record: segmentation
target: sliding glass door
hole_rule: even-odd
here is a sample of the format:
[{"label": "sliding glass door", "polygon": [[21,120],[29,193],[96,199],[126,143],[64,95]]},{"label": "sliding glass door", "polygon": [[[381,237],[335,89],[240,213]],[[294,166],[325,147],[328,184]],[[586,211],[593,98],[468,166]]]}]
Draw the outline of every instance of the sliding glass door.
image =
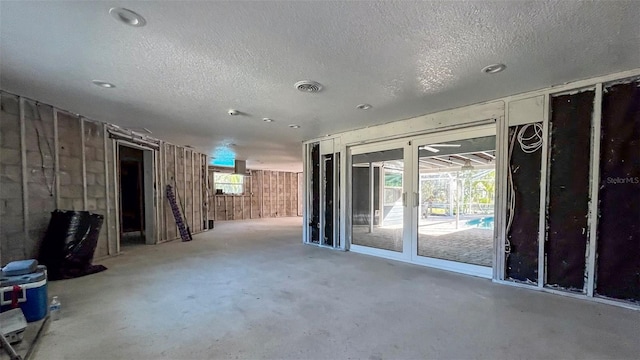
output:
[{"label": "sliding glass door", "polygon": [[409,219],[407,215],[407,189],[409,185],[406,177],[405,154],[405,148],[410,149],[404,142],[391,143],[354,147],[351,152],[351,192],[352,196],[351,219],[351,249],[371,254],[394,258],[408,257],[409,249],[407,239],[409,234],[404,231]]},{"label": "sliding glass door", "polygon": [[495,125],[491,125],[472,129],[453,131],[383,143],[351,147],[351,250],[396,259],[483,276],[490,277],[494,258],[494,245],[495,161]]},{"label": "sliding glass door", "polygon": [[413,250],[413,259],[417,262],[452,269],[483,276],[491,276],[494,256],[494,215],[496,187],[495,149],[495,127],[489,127],[484,129],[476,129],[420,138],[413,141],[416,160],[413,173],[414,187],[419,199],[416,217],[412,225],[415,235],[415,244]]}]

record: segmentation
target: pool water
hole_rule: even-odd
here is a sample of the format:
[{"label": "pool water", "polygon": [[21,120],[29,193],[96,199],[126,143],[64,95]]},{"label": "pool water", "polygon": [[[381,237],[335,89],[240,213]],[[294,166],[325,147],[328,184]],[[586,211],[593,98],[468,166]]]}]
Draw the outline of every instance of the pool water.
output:
[{"label": "pool water", "polygon": [[486,217],[470,220],[466,222],[465,221],[465,225],[473,227],[489,229],[493,229],[494,223],[494,218],[493,216],[490,216]]}]

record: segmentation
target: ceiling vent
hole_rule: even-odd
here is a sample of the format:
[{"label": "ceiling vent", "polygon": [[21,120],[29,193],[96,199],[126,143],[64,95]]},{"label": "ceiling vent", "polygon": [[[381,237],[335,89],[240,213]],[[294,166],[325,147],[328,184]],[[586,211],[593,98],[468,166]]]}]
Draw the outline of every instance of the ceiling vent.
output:
[{"label": "ceiling vent", "polygon": [[295,84],[295,88],[302,92],[309,93],[316,93],[321,91],[323,87],[320,83],[314,81],[308,80],[304,80],[296,83]]}]

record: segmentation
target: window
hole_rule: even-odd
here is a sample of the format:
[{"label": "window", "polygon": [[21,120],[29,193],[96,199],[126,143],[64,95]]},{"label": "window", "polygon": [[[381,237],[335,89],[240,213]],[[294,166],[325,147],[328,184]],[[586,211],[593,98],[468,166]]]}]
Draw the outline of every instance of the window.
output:
[{"label": "window", "polygon": [[222,173],[214,173],[214,184],[216,190],[221,190],[225,194],[244,194],[244,176],[236,174]]}]

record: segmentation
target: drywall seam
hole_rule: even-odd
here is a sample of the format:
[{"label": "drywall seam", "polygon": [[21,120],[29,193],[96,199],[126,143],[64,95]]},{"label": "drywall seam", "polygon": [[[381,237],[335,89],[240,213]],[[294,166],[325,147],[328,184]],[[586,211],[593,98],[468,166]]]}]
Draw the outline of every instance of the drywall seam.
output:
[{"label": "drywall seam", "polygon": [[591,189],[589,208],[590,208],[588,221],[589,227],[588,241],[589,241],[586,252],[587,265],[585,270],[587,279],[587,296],[592,297],[594,294],[595,282],[597,238],[598,206],[600,163],[600,148],[603,87],[602,82],[596,85],[594,101],[594,105],[592,121],[591,154],[590,183]]}]

